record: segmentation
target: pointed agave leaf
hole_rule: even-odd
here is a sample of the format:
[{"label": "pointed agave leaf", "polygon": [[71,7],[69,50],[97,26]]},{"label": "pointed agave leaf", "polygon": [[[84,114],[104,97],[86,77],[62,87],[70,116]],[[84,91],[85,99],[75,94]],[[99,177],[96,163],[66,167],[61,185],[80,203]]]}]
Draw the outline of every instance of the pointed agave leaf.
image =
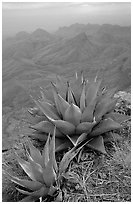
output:
[{"label": "pointed agave leaf", "polygon": [[43,174],[42,176],[43,171],[42,166],[34,161],[30,155],[30,153],[29,155],[27,150],[27,154],[28,160],[31,166],[34,176],[36,180],[37,181],[42,182],[43,180]]},{"label": "pointed agave leaf", "polygon": [[68,149],[69,147],[73,147],[72,143],[67,139],[64,138],[62,141],[62,139],[56,138],[55,145],[55,152],[57,152]]},{"label": "pointed agave leaf", "polygon": [[54,104],[54,102],[53,93],[50,86],[49,86],[44,89],[43,90],[43,91],[45,95],[45,102],[46,102]]},{"label": "pointed agave leaf", "polygon": [[[78,79],[75,83],[71,85],[72,87],[74,97],[77,105],[80,106],[80,99],[83,87],[83,83],[82,85],[81,80],[79,77]],[[81,81],[80,82],[80,83],[77,82]]]},{"label": "pointed agave leaf", "polygon": [[103,116],[107,113],[111,112],[115,107],[117,100],[106,97],[106,99],[105,97],[102,101],[101,99],[101,102],[97,104],[95,110],[94,115],[96,119],[96,121],[99,121],[102,117]]},{"label": "pointed agave leaf", "polygon": [[81,72],[81,82],[83,85],[84,79],[83,69]]},{"label": "pointed agave leaf", "polygon": [[50,100],[44,95],[48,95],[46,93],[48,92],[42,88],[43,87],[40,87],[41,99],[42,104],[44,102],[46,102],[52,105],[53,103],[54,102]]},{"label": "pointed agave leaf", "polygon": [[80,105],[80,96],[79,98],[79,102],[73,90],[71,88],[72,92],[72,93],[74,100],[75,103],[74,104],[79,107]]},{"label": "pointed agave leaf", "polygon": [[86,104],[86,98],[85,91],[86,85],[84,80],[83,85],[83,87],[80,99],[80,106],[81,112],[83,112],[85,108]]},{"label": "pointed agave leaf", "polygon": [[79,152],[77,160],[78,164],[80,162],[83,151],[83,150],[82,148]]},{"label": "pointed agave leaf", "polygon": [[58,146],[56,147],[55,152],[59,152],[67,149],[70,147],[72,147],[72,143],[71,142],[69,143],[66,142],[62,143]]},{"label": "pointed agave leaf", "polygon": [[49,155],[52,161],[55,172],[59,171],[58,170],[58,167],[56,162],[55,153],[55,139],[56,129],[56,125],[54,128],[52,139],[50,143],[50,150]]},{"label": "pointed agave leaf", "polygon": [[53,113],[57,119],[58,117],[59,119],[59,115],[54,102],[53,104],[52,104],[48,102],[44,101],[38,101],[41,102],[42,105],[44,105],[44,107],[48,109],[50,113]]},{"label": "pointed agave leaf", "polygon": [[73,136],[72,138],[67,135],[66,135],[68,139],[69,139],[73,146],[76,146],[76,142],[74,138],[73,140]]},{"label": "pointed agave leaf", "polygon": [[30,154],[32,158],[35,162],[40,164],[42,167],[43,162],[42,161],[42,156],[39,150],[33,146],[32,142],[28,139],[27,138],[29,148],[30,150]]},{"label": "pointed agave leaf", "polygon": [[61,130],[59,131],[66,135],[71,135],[75,133],[75,126],[69,122],[62,120],[54,120],[50,118],[48,119],[52,121],[51,122],[57,127],[57,129]]},{"label": "pointed agave leaf", "polygon": [[80,123],[81,117],[81,113],[82,115],[80,108],[74,104],[72,103],[71,103],[65,112],[64,117],[63,119],[68,122],[74,125],[75,126],[76,126]]},{"label": "pointed agave leaf", "polygon": [[[30,128],[34,129],[40,132],[48,133],[52,134],[54,129],[54,126],[51,122],[47,121],[41,121],[41,122],[33,126],[30,126]],[[61,137],[62,137],[62,133],[57,129],[56,134],[56,136]]]},{"label": "pointed agave leaf", "polygon": [[15,153],[16,158],[18,162],[27,175],[34,181],[36,181],[36,178],[33,171],[32,167],[30,163],[26,161],[21,158]]},{"label": "pointed agave leaf", "polygon": [[113,120],[119,122],[117,123],[122,123],[126,121],[131,119],[131,116],[129,116],[124,114],[120,114],[116,112],[112,112],[112,113],[107,114],[103,117],[107,119],[108,118],[112,118]]},{"label": "pointed agave leaf", "polygon": [[110,118],[102,120],[97,126],[96,125],[90,134],[90,136],[97,136],[110,131],[121,128],[121,125]]},{"label": "pointed agave leaf", "polygon": [[47,118],[47,116],[52,118],[55,119],[59,119],[59,117],[56,113],[56,111],[54,114],[53,108],[54,110],[53,106],[45,102],[41,103],[43,102],[35,101],[34,99],[34,101],[36,104],[44,114],[46,116]]},{"label": "pointed agave leaf", "polygon": [[95,77],[94,82],[96,82],[98,78],[100,72],[100,68],[97,72],[96,76]]},{"label": "pointed agave leaf", "polygon": [[87,133],[82,133],[78,138],[76,142],[76,146],[80,144],[81,142],[85,141],[87,137]]},{"label": "pointed agave leaf", "polygon": [[87,107],[89,104],[93,104],[93,100],[94,102],[97,96],[98,91],[101,84],[101,80],[97,82],[92,82],[90,86],[88,88],[86,94],[86,99]]},{"label": "pointed agave leaf", "polygon": [[102,136],[98,136],[100,137],[92,138],[94,139],[90,141],[86,146],[100,152],[104,154],[107,154],[105,149],[103,137]]},{"label": "pointed agave leaf", "polygon": [[20,179],[11,175],[7,172],[4,172],[8,177],[11,181],[21,186],[29,189],[34,191],[39,190],[42,186],[43,184],[37,181],[33,181],[22,179]]},{"label": "pointed agave leaf", "polygon": [[77,79],[72,81],[71,85],[73,92],[76,103],[76,106],[77,104],[80,108],[80,100],[83,88],[83,84],[84,80],[86,84],[87,83],[87,79],[86,81],[83,75],[83,71],[81,71],[81,73],[80,77],[77,77]]},{"label": "pointed agave leaf", "polygon": [[107,132],[107,133],[103,135],[104,141],[105,142],[109,142],[114,141],[112,142],[116,141],[120,141],[121,140],[121,136],[119,134],[110,132]]},{"label": "pointed agave leaf", "polygon": [[21,200],[18,202],[36,202],[34,201],[38,200],[38,198],[30,196],[27,196],[25,197]]},{"label": "pointed agave leaf", "polygon": [[56,174],[54,169],[53,166],[52,158],[51,157],[45,168],[43,171],[43,177],[44,183],[45,183],[47,187],[49,187],[55,182],[56,178]]},{"label": "pointed agave leaf", "polygon": [[50,134],[49,134],[46,142],[44,148],[42,152],[43,164],[44,169],[48,163],[49,159],[49,153],[50,149],[49,151],[50,139]]},{"label": "pointed agave leaf", "polygon": [[44,116],[40,116],[36,115],[35,117],[28,114],[28,118],[27,121],[29,124],[29,121],[31,125],[35,125],[36,123],[40,123],[38,122],[49,120],[45,117],[47,116],[42,115]]},{"label": "pointed agave leaf", "polygon": [[53,184],[56,178],[56,173],[54,172],[58,170],[58,169],[55,157],[55,134],[56,128],[55,126],[53,136],[51,142],[50,140],[49,151],[49,160],[43,172],[43,177],[44,181],[47,186],[51,186],[51,184]]},{"label": "pointed agave leaf", "polygon": [[68,108],[69,104],[60,94],[60,92],[58,92],[57,88],[51,81],[52,86],[53,94],[56,107],[57,110],[59,115],[61,116],[59,117],[63,117],[65,110]]},{"label": "pointed agave leaf", "polygon": [[90,133],[92,129],[96,123],[95,119],[93,122],[83,122],[79,124],[76,128],[76,132],[77,134],[86,133]]},{"label": "pointed agave leaf", "polygon": [[65,80],[63,78],[58,75],[56,75],[56,87],[59,92],[64,99],[65,99],[66,93],[67,87],[66,89]]},{"label": "pointed agave leaf", "polygon": [[[34,196],[32,194],[34,193],[32,192],[31,192],[20,189],[16,187],[17,190],[21,193],[27,195],[31,195]],[[39,197],[38,196],[38,198],[39,198]]]},{"label": "pointed agave leaf", "polygon": [[52,86],[52,89],[54,98],[54,102],[57,110],[60,117],[62,117],[62,114],[60,110],[60,103],[58,93],[58,91],[55,85],[53,85],[55,84],[51,82]]},{"label": "pointed agave leaf", "polygon": [[56,107],[57,110],[59,115],[61,116],[59,117],[63,117],[65,110],[68,108],[69,104],[58,92],[58,91],[54,84],[51,82],[52,86],[53,94]]},{"label": "pointed agave leaf", "polygon": [[43,112],[37,107],[32,108],[28,109],[28,112],[35,117],[36,115],[43,116],[44,116]]},{"label": "pointed agave leaf", "polygon": [[85,140],[86,140],[87,136],[87,133],[83,133],[79,136],[69,137],[70,136],[66,135],[71,142],[74,147],[75,147]]},{"label": "pointed agave leaf", "polygon": [[44,186],[40,189],[36,191],[32,192],[25,191],[18,188],[16,188],[20,193],[34,197],[39,198],[47,195],[49,190],[48,188],[43,185]]},{"label": "pointed agave leaf", "polygon": [[81,118],[81,122],[92,122],[93,120],[94,115],[94,111],[96,104],[96,100],[94,100],[93,103],[90,104],[86,107],[85,108],[82,114]]},{"label": "pointed agave leaf", "polygon": [[70,86],[70,84],[71,83],[67,82],[67,87],[66,100],[69,104],[74,103],[72,104],[76,104],[75,97],[74,99],[74,94]]},{"label": "pointed agave leaf", "polygon": [[[46,121],[42,121],[34,125],[33,125],[29,127],[40,132],[48,133],[52,125],[50,122]],[[50,126],[50,127],[49,128],[49,126]]]},{"label": "pointed agave leaf", "polygon": [[110,99],[111,98],[112,99],[118,88],[116,87],[117,88],[113,88],[109,90],[106,90],[97,97],[97,104],[101,102],[101,100],[103,100],[107,98]]},{"label": "pointed agave leaf", "polygon": [[69,106],[69,104],[64,98],[63,99],[59,93],[58,95],[58,103],[60,111],[60,112],[62,116],[63,117],[66,110]]},{"label": "pointed agave leaf", "polygon": [[73,88],[73,87],[77,87],[81,85],[83,83],[84,79],[83,75],[83,71],[82,70],[79,77],[77,73],[76,74],[76,79],[74,81],[72,78],[72,90]]},{"label": "pointed agave leaf", "polygon": [[75,75],[76,81],[78,79],[78,75],[76,71],[75,73]]},{"label": "pointed agave leaf", "polygon": [[65,172],[70,162],[78,153],[89,141],[85,141],[81,146],[80,144],[82,143],[80,143],[76,146],[74,147],[64,155],[59,165],[59,173],[60,175]]},{"label": "pointed agave leaf", "polygon": [[76,152],[76,150],[72,148],[72,149],[65,154],[62,159],[59,165],[59,173],[61,174],[67,170],[65,169],[67,169],[70,162],[77,154],[79,151],[77,150]]}]

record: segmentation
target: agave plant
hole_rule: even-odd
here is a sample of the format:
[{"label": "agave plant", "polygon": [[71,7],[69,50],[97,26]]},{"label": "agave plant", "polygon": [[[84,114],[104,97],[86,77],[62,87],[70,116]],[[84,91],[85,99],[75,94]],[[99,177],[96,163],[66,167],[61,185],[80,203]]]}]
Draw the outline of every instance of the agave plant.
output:
[{"label": "agave plant", "polygon": [[16,152],[15,154],[16,158],[19,164],[30,179],[21,179],[17,177],[13,176],[6,171],[3,170],[3,172],[11,181],[20,186],[22,187],[20,188],[15,188],[21,193],[27,195],[24,199],[21,200],[21,202],[26,202],[39,201],[37,200],[43,201],[43,200],[47,201],[48,196],[52,197],[52,201],[61,202],[62,200],[62,192],[60,188],[60,184],[62,176],[65,173],[68,166],[70,162],[77,154],[80,150],[86,143],[82,144],[82,139],[83,135],[81,135],[77,141],[76,145],[69,151],[65,154],[60,162],[58,168],[57,163],[55,157],[55,140],[56,126],[54,129],[53,135],[51,140],[50,135],[50,133],[47,139],[46,143],[42,151],[42,155],[41,152],[35,147],[34,147],[29,139],[27,139],[28,144],[29,148],[29,152],[25,146],[25,148],[28,161],[26,161],[18,156]]},{"label": "agave plant", "polygon": [[83,76],[82,72],[80,76],[76,75],[70,82],[65,80],[59,76],[56,76],[56,81],[51,83],[51,88],[48,90],[40,89],[41,95],[41,99],[33,99],[37,107],[29,109],[29,113],[33,116],[37,123],[30,126],[34,131],[30,136],[38,139],[42,141],[46,141],[48,132],[52,134],[55,124],[57,128],[56,133],[56,152],[66,148],[76,145],[77,140],[82,133],[86,133],[82,138],[85,142],[88,141],[87,146],[103,153],[106,153],[104,145],[104,137],[106,137],[106,133],[117,129],[122,127],[119,122],[126,120],[125,116],[119,114],[114,112],[115,107],[117,100],[113,97],[116,91],[116,89],[107,90],[101,87],[101,82],[103,81],[97,79],[97,75],[94,80],[90,81]]},{"label": "agave plant", "polygon": [[15,177],[11,175],[5,171],[4,172],[8,177],[11,181],[17,184],[22,187],[23,187],[23,189],[17,188],[18,191],[23,194],[28,195],[22,200],[23,202],[30,201],[36,201],[36,200],[44,198],[49,195],[53,196],[59,189],[57,185],[56,186],[57,173],[58,169],[55,157],[55,129],[53,135],[52,140],[50,137],[50,133],[47,139],[47,141],[43,150],[42,153],[36,148],[33,146],[30,140],[28,140],[28,145],[30,150],[30,154],[26,148],[26,152],[28,160],[29,161],[26,161],[18,156],[16,152],[15,154],[16,158],[19,164],[30,179],[31,180],[22,179]]}]

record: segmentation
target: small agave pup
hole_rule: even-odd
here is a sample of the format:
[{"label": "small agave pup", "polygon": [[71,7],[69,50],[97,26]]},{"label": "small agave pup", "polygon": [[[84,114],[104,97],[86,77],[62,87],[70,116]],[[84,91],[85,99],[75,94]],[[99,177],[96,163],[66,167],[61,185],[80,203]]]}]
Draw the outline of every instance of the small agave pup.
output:
[{"label": "small agave pup", "polygon": [[47,140],[47,141],[41,155],[39,150],[35,148],[29,140],[28,141],[29,148],[30,150],[30,155],[28,151],[27,152],[26,150],[27,154],[28,161],[26,161],[21,158],[15,153],[16,157],[17,160],[20,165],[24,171],[28,176],[31,180],[21,179],[20,179],[11,175],[5,171],[4,172],[8,177],[11,181],[17,184],[22,187],[23,187],[23,189],[17,188],[18,191],[23,194],[28,195],[20,202],[25,202],[36,201],[40,199],[42,200],[46,198],[49,195],[54,197],[54,193],[58,196],[59,187],[56,185],[57,175],[58,169],[55,157],[55,128],[54,131],[52,139],[50,137],[50,133]]},{"label": "small agave pup", "polygon": [[[106,153],[104,146],[104,138],[107,132],[120,128],[121,126],[119,122],[123,122],[126,118],[124,116],[114,112],[115,107],[117,100],[113,98],[115,91],[114,89],[109,91],[100,89],[101,84],[101,80],[97,80],[97,76],[92,82],[87,81],[89,80],[84,78],[82,73],[78,78],[77,73],[76,76],[71,83],[69,82],[66,83],[61,77],[57,76],[56,79],[56,83],[51,83],[52,88],[48,91],[45,90],[41,91],[42,98],[39,100],[35,100],[33,99],[37,107],[30,109],[29,112],[33,117],[39,121],[37,124],[31,126],[31,128],[35,130],[31,136],[38,139],[43,141],[47,139],[47,133],[51,132],[52,134],[55,124],[57,128],[56,135],[56,152],[76,144],[77,139],[83,134],[82,140],[86,141],[88,140],[87,146],[103,153]],[[85,135],[82,133],[86,133]]]},{"label": "small agave pup", "polygon": [[22,187],[21,188],[15,188],[21,193],[27,195],[24,199],[21,200],[21,202],[32,202],[40,200],[41,201],[47,201],[48,196],[52,197],[52,201],[59,202],[63,201],[62,200],[62,192],[60,188],[62,177],[66,171],[67,168],[71,160],[73,159],[86,143],[82,144],[82,139],[84,134],[79,137],[75,146],[65,154],[64,155],[58,166],[55,157],[55,138],[56,128],[54,128],[54,132],[51,140],[50,135],[49,133],[49,135],[43,150],[42,151],[42,155],[39,150],[33,146],[29,139],[28,140],[28,145],[30,150],[30,154],[26,148],[26,152],[28,160],[29,161],[26,161],[21,158],[15,153],[16,158],[19,164],[30,179],[30,180],[23,179],[13,176],[6,171],[3,170],[3,173],[13,182]]}]

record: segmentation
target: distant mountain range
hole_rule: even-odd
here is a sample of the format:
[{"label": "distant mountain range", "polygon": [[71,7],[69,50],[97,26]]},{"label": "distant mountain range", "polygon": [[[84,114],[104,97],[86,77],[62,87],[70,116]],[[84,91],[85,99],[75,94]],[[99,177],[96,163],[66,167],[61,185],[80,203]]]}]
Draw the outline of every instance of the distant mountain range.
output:
[{"label": "distant mountain range", "polygon": [[94,36],[104,34],[102,33],[107,33],[113,35],[117,35],[122,37],[126,37],[131,35],[131,27],[123,27],[118,25],[102,24],[104,25],[92,24],[89,23],[85,25],[83,24],[75,23],[77,24],[72,24],[71,26],[67,27],[63,27],[59,28],[56,32],[56,35],[67,38],[73,37],[78,34],[82,32],[84,32],[88,35]]},{"label": "distant mountain range", "polygon": [[80,62],[89,61],[96,57],[99,53],[102,48],[102,47],[97,44],[96,44],[90,40],[89,40],[88,36],[84,33],[81,33],[71,39],[55,44],[50,45],[39,51],[37,55],[33,58],[35,61],[35,63],[43,65],[52,64],[59,64],[59,65],[63,64],[67,64]]},{"label": "distant mountain range", "polygon": [[116,25],[112,25],[106,24],[102,25],[92,24],[73,24],[72,26],[59,28],[55,33],[51,34],[42,29],[38,29],[31,33],[28,33],[24,31],[17,33],[14,37],[3,40],[2,45],[3,75],[3,104],[6,106],[14,106],[14,104],[25,105],[29,99],[28,95],[30,90],[38,90],[38,86],[48,86],[49,82],[54,76],[54,74],[60,74],[70,79],[76,71],[84,70],[85,75],[91,78],[94,77],[98,70],[100,69],[100,76],[103,76],[103,80],[107,85],[109,87],[113,87],[118,86],[118,89],[125,89],[130,87],[131,53],[131,27],[123,27]]},{"label": "distant mountain range", "polygon": [[50,43],[58,39],[53,35],[42,29],[38,29],[33,32],[34,33],[29,34],[29,33],[23,31],[16,34],[16,36],[14,37],[3,40],[3,60],[15,58],[31,58],[33,57],[33,53],[37,50],[41,48],[42,48]]}]

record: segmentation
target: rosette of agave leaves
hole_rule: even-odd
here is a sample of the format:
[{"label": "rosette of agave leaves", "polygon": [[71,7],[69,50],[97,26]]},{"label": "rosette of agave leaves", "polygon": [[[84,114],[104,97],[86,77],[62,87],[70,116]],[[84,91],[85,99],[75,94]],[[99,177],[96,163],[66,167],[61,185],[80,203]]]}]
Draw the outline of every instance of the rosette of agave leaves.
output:
[{"label": "rosette of agave leaves", "polygon": [[49,133],[45,146],[44,146],[42,153],[35,147],[29,139],[27,139],[29,150],[25,147],[26,152],[27,160],[22,159],[16,152],[14,152],[17,161],[29,178],[27,179],[21,179],[17,177],[12,175],[5,170],[3,170],[3,172],[8,178],[10,180],[19,186],[19,189],[17,186],[16,188],[20,193],[26,195],[21,201],[21,202],[48,201],[61,202],[62,200],[62,192],[60,188],[61,180],[63,174],[65,173],[68,166],[70,162],[77,154],[82,148],[85,144],[85,143],[81,145],[80,138],[78,141],[76,145],[64,155],[58,166],[57,164],[55,156],[55,136],[56,128],[55,126],[54,131],[52,137],[52,139]]},{"label": "rosette of agave leaves", "polygon": [[54,126],[56,126],[56,152],[76,145],[77,139],[83,134],[82,138],[82,142],[88,141],[87,146],[103,153],[106,153],[104,145],[104,139],[109,132],[117,129],[121,128],[120,123],[127,119],[126,117],[115,112],[114,111],[117,100],[114,96],[116,89],[107,90],[101,87],[102,80],[98,80],[98,78],[96,75],[95,79],[90,81],[83,76],[83,71],[78,77],[77,73],[70,82],[57,75],[55,82],[51,82],[51,89],[47,90],[40,88],[41,98],[34,100],[36,107],[29,109],[29,113],[33,116],[37,123],[30,126],[34,131],[31,136],[38,139],[42,141],[46,140],[48,134],[53,132]]},{"label": "rosette of agave leaves", "polygon": [[50,137],[50,133],[49,135],[46,143],[42,152],[42,155],[41,153],[38,149],[34,147],[29,139],[28,140],[28,144],[30,152],[28,151],[26,147],[25,146],[26,151],[27,161],[18,156],[18,155],[15,151],[15,157],[19,164],[27,175],[28,175],[29,179],[21,179],[17,177],[13,176],[6,171],[4,171],[4,172],[11,181],[19,185],[22,188],[17,188],[18,191],[23,194],[28,195],[20,202],[27,202],[41,200],[45,198],[46,196],[51,195],[51,196],[58,191],[58,189],[57,185],[55,185],[57,178],[57,173],[58,169],[55,157],[55,130],[52,139]]}]

